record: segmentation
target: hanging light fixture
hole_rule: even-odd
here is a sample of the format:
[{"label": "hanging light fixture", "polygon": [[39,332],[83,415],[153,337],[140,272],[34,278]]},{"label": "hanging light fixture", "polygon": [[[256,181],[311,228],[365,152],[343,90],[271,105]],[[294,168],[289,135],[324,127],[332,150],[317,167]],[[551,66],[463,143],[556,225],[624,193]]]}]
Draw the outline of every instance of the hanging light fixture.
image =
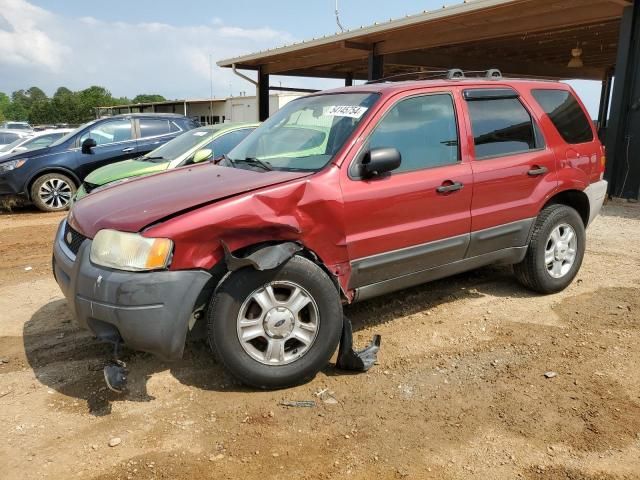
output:
[{"label": "hanging light fixture", "polygon": [[572,57],[568,63],[568,68],[581,68],[585,65],[582,59],[582,55],[583,51],[580,47],[579,42],[578,42],[577,46],[571,50]]}]

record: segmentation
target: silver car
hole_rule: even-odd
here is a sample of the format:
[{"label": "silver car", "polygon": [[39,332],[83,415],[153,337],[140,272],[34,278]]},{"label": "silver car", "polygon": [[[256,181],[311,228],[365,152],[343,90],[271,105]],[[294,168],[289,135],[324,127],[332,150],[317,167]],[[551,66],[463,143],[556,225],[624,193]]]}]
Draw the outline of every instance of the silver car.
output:
[{"label": "silver car", "polygon": [[[6,145],[0,146],[0,158],[19,152],[23,152],[46,147],[72,130],[73,129],[56,129],[21,134],[23,133],[18,131],[21,135],[12,142]],[[11,134],[15,134],[16,130],[8,132]],[[0,140],[3,134],[2,131],[0,131]]]},{"label": "silver car", "polygon": [[33,132],[28,131],[14,130],[4,129],[0,129],[0,147],[10,144],[14,142],[19,139],[25,138],[31,135]]}]

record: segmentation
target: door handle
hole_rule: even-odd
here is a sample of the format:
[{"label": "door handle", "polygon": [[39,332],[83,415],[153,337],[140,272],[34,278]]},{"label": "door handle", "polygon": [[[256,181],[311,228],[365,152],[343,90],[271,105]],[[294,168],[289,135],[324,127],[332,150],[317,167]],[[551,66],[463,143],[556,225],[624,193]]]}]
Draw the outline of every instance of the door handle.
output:
[{"label": "door handle", "polygon": [[531,176],[537,176],[545,174],[548,172],[548,169],[549,168],[536,166],[534,167],[528,171],[528,175]]},{"label": "door handle", "polygon": [[134,147],[129,147],[125,148],[121,151],[126,153],[134,151]]},{"label": "door handle", "polygon": [[462,189],[464,185],[460,182],[455,182],[448,184],[443,184],[435,190],[439,193],[448,193],[458,191]]}]

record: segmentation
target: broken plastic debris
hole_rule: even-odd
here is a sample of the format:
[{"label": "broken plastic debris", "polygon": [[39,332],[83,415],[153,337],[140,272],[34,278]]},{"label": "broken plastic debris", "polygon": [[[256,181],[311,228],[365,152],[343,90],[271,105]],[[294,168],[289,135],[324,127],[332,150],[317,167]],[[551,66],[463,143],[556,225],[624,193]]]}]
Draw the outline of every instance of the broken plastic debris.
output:
[{"label": "broken plastic debris", "polygon": [[335,366],[340,369],[354,371],[367,371],[377,362],[377,354],[380,348],[381,342],[381,335],[374,335],[371,344],[364,349],[357,351],[353,350],[353,335],[351,321],[345,316],[343,316],[343,330],[338,353],[338,358]]},{"label": "broken plastic debris", "polygon": [[279,404],[286,407],[292,407],[311,408],[316,406],[316,405],[315,401],[311,400],[305,400],[301,401],[283,401]]}]

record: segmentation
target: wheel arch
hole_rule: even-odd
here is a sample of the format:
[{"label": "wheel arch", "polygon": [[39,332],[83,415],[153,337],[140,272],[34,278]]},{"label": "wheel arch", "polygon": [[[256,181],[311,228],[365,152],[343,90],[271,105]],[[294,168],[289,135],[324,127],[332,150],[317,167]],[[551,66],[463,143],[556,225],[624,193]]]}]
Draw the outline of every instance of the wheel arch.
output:
[{"label": "wheel arch", "polygon": [[583,191],[574,189],[558,192],[548,199],[546,203],[542,207],[541,211],[549,205],[565,205],[575,209],[577,211],[581,218],[586,229],[590,216],[590,204],[588,196]]},{"label": "wheel arch", "polygon": [[[228,268],[225,257],[223,257],[207,272],[212,276],[202,289],[196,300],[194,307],[194,313],[198,319],[205,314],[211,298],[219,289],[226,279],[233,271]],[[348,301],[348,297],[342,289],[337,278],[326,265],[319,256],[311,249],[299,242],[293,242],[302,247],[293,256],[301,256],[311,261],[324,271],[333,283],[340,296],[344,301]],[[265,248],[287,243],[287,241],[282,240],[280,241],[274,241],[260,242],[242,247],[231,252],[235,258],[244,258]],[[253,268],[250,265],[243,268]]]},{"label": "wheel arch", "polygon": [[[236,250],[228,252],[235,258],[240,259],[244,259],[259,252],[264,249],[281,245],[292,243],[298,246],[295,252],[281,261],[278,266],[294,256],[301,256],[311,261],[323,270],[328,276],[334,284],[338,292],[343,296],[345,295],[340,286],[340,284],[334,273],[327,267],[325,263],[317,253],[299,241],[289,241],[279,240],[277,241],[266,241],[244,246]],[[222,284],[225,279],[232,271],[228,268],[226,258],[224,257],[209,270],[212,276],[211,284],[209,289],[212,294]],[[254,268],[247,265],[242,268]]]},{"label": "wheel arch", "polygon": [[32,201],[31,192],[32,187],[35,181],[39,178],[44,175],[55,173],[59,173],[69,177],[74,183],[77,189],[82,182],[81,182],[78,176],[71,170],[64,167],[48,167],[35,173],[31,175],[26,183],[25,193],[29,201]]}]

